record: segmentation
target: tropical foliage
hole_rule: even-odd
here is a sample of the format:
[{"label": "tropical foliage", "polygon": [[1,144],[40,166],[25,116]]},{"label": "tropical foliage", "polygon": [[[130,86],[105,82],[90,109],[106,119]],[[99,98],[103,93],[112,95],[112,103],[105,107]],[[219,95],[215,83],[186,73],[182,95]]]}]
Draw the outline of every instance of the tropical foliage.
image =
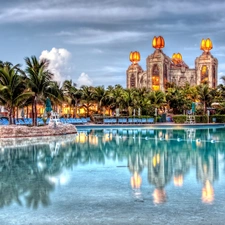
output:
[{"label": "tropical foliage", "polygon": [[13,65],[9,62],[0,61],[0,104],[7,108],[10,124],[14,123],[15,114],[18,108],[26,106],[30,106],[32,110],[33,125],[36,125],[37,111],[37,104],[44,105],[47,97],[49,97],[55,111],[58,106],[67,105],[70,109],[67,113],[74,117],[82,116],[79,112],[80,107],[84,109],[87,117],[93,114],[106,115],[106,111],[111,116],[118,108],[121,115],[129,116],[140,115],[154,116],[157,108],[161,113],[167,108],[171,114],[183,114],[184,111],[191,109],[192,102],[197,102],[197,114],[206,114],[212,103],[218,102],[219,106],[215,111],[219,114],[225,113],[225,77],[222,77],[223,84],[218,85],[215,89],[210,88],[207,83],[192,87],[188,84],[182,87],[178,87],[173,83],[166,83],[166,92],[159,91],[155,91],[145,88],[138,89],[136,88],[127,89],[119,85],[105,87],[101,86],[94,87],[84,85],[78,88],[72,80],[65,80],[61,85],[54,80],[54,75],[49,69],[49,61],[45,59],[39,60],[34,56],[24,58],[26,67],[22,72],[20,65]]}]

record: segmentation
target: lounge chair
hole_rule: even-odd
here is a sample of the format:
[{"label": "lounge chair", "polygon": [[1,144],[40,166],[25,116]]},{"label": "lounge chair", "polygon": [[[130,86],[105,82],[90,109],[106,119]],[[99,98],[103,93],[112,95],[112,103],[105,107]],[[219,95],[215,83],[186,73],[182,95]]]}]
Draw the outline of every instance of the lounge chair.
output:
[{"label": "lounge chair", "polygon": [[131,123],[129,124],[133,123],[133,118],[128,118],[128,123]]},{"label": "lounge chair", "polygon": [[147,118],[147,123],[152,123],[153,125],[154,121],[154,118]]},{"label": "lounge chair", "polygon": [[146,118],[142,118],[141,121],[142,125],[143,124],[147,123],[147,119]]}]

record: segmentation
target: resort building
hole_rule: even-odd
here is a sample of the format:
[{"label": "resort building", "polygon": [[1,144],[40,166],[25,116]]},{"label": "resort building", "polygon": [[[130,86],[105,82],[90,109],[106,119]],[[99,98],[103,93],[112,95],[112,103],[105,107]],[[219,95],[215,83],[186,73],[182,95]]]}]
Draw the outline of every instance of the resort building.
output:
[{"label": "resort building", "polygon": [[202,40],[200,48],[203,52],[200,56],[195,59],[195,68],[190,68],[182,59],[182,55],[179,53],[174,53],[171,58],[165,54],[162,49],[165,45],[164,38],[160,36],[158,37],[154,37],[152,42],[152,46],[156,49],[153,54],[149,55],[146,60],[146,70],[144,71],[138,63],[140,60],[140,53],[136,51],[130,53],[130,60],[132,63],[128,68],[126,74],[127,80],[127,88],[142,88],[144,87],[149,88],[155,91],[158,90],[166,91],[166,83],[173,83],[178,86],[182,86],[188,83],[192,86],[199,85],[202,83],[208,83],[210,88],[214,88],[217,86],[218,72],[218,60],[211,55],[210,51],[213,47],[210,39]]}]

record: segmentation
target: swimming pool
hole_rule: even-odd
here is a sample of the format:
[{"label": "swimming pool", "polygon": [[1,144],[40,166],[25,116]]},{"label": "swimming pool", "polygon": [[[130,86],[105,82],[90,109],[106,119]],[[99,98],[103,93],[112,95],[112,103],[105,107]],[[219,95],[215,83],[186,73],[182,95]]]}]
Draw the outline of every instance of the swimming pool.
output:
[{"label": "swimming pool", "polygon": [[18,143],[16,147],[6,147],[0,149],[0,224],[223,224],[225,217],[225,141],[224,137],[225,128],[211,128],[159,129],[133,127],[123,128],[106,127],[100,129],[84,128],[78,128],[79,133],[68,140],[62,137],[47,144],[31,145],[28,140],[26,145]]}]

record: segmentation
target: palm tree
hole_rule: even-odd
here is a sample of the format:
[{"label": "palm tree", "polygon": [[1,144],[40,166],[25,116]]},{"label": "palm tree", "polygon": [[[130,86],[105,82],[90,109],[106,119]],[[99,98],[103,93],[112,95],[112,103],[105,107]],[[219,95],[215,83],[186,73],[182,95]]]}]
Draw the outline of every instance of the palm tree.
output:
[{"label": "palm tree", "polygon": [[122,98],[122,94],[124,91],[124,90],[121,85],[115,85],[115,87],[110,86],[107,88],[109,100],[110,102],[110,108],[115,109],[115,108],[119,108],[121,103]]},{"label": "palm tree", "polygon": [[47,59],[41,59],[39,62],[35,56],[30,57],[32,58],[27,57],[25,58],[26,66],[26,72],[28,79],[27,78],[28,83],[28,87],[31,89],[34,94],[32,100],[32,111],[33,125],[36,126],[37,124],[37,104],[38,102],[43,103],[48,95],[50,99],[56,97],[52,90],[52,82],[53,74],[48,70],[49,62]]},{"label": "palm tree", "polygon": [[62,88],[64,96],[65,101],[69,103],[70,107],[73,106],[74,108],[75,115],[74,116],[76,117],[77,108],[81,98],[81,92],[76,88],[76,84],[71,81],[73,80],[65,80],[63,83]]},{"label": "palm tree", "polygon": [[26,85],[24,81],[24,77],[22,75],[22,71],[19,69],[20,65],[18,64],[14,66],[10,63],[6,62],[8,63],[1,63],[0,70],[0,103],[5,106],[9,113],[9,124],[10,124],[14,123],[15,113],[15,107],[17,107],[29,98],[33,93],[27,90],[26,89]]},{"label": "palm tree", "polygon": [[135,95],[134,102],[134,106],[139,107],[140,107],[143,115],[149,115],[153,116],[155,112],[155,108],[152,107],[151,98],[151,92],[145,88],[141,89],[138,89],[140,90],[136,91],[137,94]]},{"label": "palm tree", "polygon": [[94,99],[93,96],[93,92],[94,88],[90,86],[91,87],[84,85],[83,86],[82,85],[80,89],[81,97],[81,102],[83,107],[85,107],[87,114],[87,116],[90,116],[90,107],[93,106]]},{"label": "palm tree", "polygon": [[161,105],[166,103],[165,97],[165,93],[164,93],[161,91],[152,91],[150,94],[150,99],[152,104],[157,107],[160,107]]},{"label": "palm tree", "polygon": [[177,87],[178,88],[168,88],[167,90],[166,97],[167,103],[168,103],[170,108],[173,109],[173,113],[175,113],[173,114],[182,113],[184,109],[185,102],[183,94],[183,90],[182,92],[181,88]]},{"label": "palm tree", "polygon": [[58,107],[56,106],[61,105],[64,99],[63,94],[63,90],[64,89],[60,88],[60,84],[59,83],[55,81],[51,81],[49,87],[47,88],[48,94],[49,97],[52,103],[52,105]]},{"label": "palm tree", "polygon": [[93,97],[94,101],[96,101],[98,109],[97,108],[98,112],[102,113],[104,107],[106,107],[109,99],[107,90],[105,90],[104,86],[98,86],[93,89]]},{"label": "palm tree", "polygon": [[134,99],[136,92],[136,90],[134,89],[124,89],[121,93],[121,104],[122,108],[126,110],[128,113],[130,117],[132,114],[132,112],[134,104]]},{"label": "palm tree", "polygon": [[213,99],[212,95],[211,90],[208,85],[209,84],[205,84],[197,86],[197,90],[198,96],[199,101],[203,104],[203,111],[205,115],[206,113],[206,107],[211,105]]}]

